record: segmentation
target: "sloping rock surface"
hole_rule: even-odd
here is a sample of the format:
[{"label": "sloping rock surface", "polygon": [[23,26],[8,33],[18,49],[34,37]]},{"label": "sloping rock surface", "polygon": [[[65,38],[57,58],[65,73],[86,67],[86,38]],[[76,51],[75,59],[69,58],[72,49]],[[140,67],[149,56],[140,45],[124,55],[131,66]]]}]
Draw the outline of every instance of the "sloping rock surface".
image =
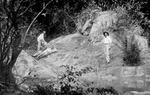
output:
[{"label": "sloping rock surface", "polygon": [[22,52],[21,52],[13,69],[13,72],[16,78],[17,82],[23,89],[35,84],[48,83],[48,82],[57,80],[57,77],[66,73],[66,68],[62,66],[66,66],[66,65],[75,67],[79,71],[87,67],[91,67],[93,70],[88,73],[84,73],[79,79],[85,82],[95,82],[97,86],[112,86],[122,92],[122,88],[139,88],[137,89],[147,88],[147,90],[150,90],[150,88],[148,84],[150,83],[150,72],[148,67],[122,67],[122,60],[121,56],[122,54],[118,47],[116,45],[112,45],[112,47],[110,53],[111,59],[111,63],[107,64],[105,60],[104,50],[104,46],[101,44],[95,45],[91,43],[88,39],[88,37],[82,36],[76,33],[67,36],[58,38],[53,40],[49,43],[49,45],[53,44],[56,48],[58,51],[42,58],[38,60],[31,56],[31,53],[26,53],[28,52],[23,50]]},{"label": "sloping rock surface", "polygon": [[[48,79],[46,80],[58,78],[56,77],[59,75],[65,73],[65,68],[63,68],[63,65],[66,65],[73,66],[79,70],[80,70],[87,67],[91,67],[96,70],[97,66],[101,67],[105,67],[106,64],[103,45],[99,44],[100,45],[93,45],[88,39],[90,38],[83,36],[80,35],[76,33],[67,36],[58,38],[53,40],[48,44],[51,45],[53,44],[58,51],[42,58],[38,60],[32,57],[31,55],[32,55],[31,51],[25,51],[23,50],[20,54],[15,65],[13,69],[13,73],[15,74],[18,82],[16,83],[21,83],[23,82],[25,77],[35,78]],[[111,64],[113,64],[113,66],[117,65],[122,65],[122,61],[121,57],[119,57],[121,53],[120,53],[118,48],[114,45],[111,50],[111,59],[112,59],[110,66],[112,66]],[[117,49],[118,53],[114,52],[115,49],[116,51]]]},{"label": "sloping rock surface", "polygon": [[[49,42],[48,46],[49,46],[50,49],[53,45],[57,50],[57,52],[52,53],[48,55],[46,55],[39,59],[33,57],[31,56],[35,53],[33,49],[32,51],[27,50],[23,50],[20,54],[13,68],[13,72],[16,78],[16,81],[19,86],[20,84],[20,88],[25,89],[29,89],[30,86],[33,86],[38,84],[40,85],[47,84],[50,82],[54,81],[58,81],[58,77],[62,75],[67,73],[67,68],[64,66],[69,66],[69,67],[73,66],[77,71],[81,71],[87,68],[92,68],[88,72],[84,72],[78,79],[79,79],[85,83],[90,84],[88,83],[93,83],[94,86],[111,86],[118,90],[120,93],[124,93],[130,90],[135,89],[145,90],[149,91],[150,89],[149,85],[150,83],[150,75],[149,64],[144,65],[146,66],[136,67],[123,67],[123,59],[122,61],[123,54],[120,48],[118,47],[119,43],[115,38],[114,34],[110,32],[110,36],[112,37],[113,43],[110,50],[110,56],[111,62],[108,64],[106,63],[104,51],[104,45],[99,42],[92,43],[90,37],[86,36],[83,36],[78,33],[67,35],[68,36],[59,37]],[[104,27],[100,27],[106,22],[106,28],[112,26],[112,23],[116,23],[117,19],[117,14],[112,14],[108,12],[108,16],[107,14],[102,15],[101,17],[97,18],[97,23],[93,24],[92,28],[91,29],[90,36],[97,36],[97,40],[102,40],[102,33],[99,33],[99,28],[103,29]],[[149,63],[149,60],[145,60],[145,58],[149,59],[150,53],[146,53],[149,51],[142,51],[141,54],[142,58],[142,62],[147,63]],[[135,37],[137,38],[139,43],[137,44],[141,45],[141,49],[146,47],[147,49],[147,44],[146,39],[142,38],[139,40],[140,37]],[[144,41],[143,45],[141,43]],[[111,16],[111,18],[108,17]],[[145,45],[145,47],[142,46]]]}]

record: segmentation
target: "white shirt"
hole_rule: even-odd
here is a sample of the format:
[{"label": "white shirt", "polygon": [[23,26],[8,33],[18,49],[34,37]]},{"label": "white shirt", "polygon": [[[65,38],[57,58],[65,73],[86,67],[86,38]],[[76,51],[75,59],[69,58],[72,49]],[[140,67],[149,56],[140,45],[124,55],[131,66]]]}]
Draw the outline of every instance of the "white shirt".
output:
[{"label": "white shirt", "polygon": [[106,36],[108,37],[104,38],[102,42],[105,44],[111,44],[112,42],[112,40],[110,36]]},{"label": "white shirt", "polygon": [[45,40],[44,39],[44,33],[43,33],[39,35],[37,39],[37,41]]}]

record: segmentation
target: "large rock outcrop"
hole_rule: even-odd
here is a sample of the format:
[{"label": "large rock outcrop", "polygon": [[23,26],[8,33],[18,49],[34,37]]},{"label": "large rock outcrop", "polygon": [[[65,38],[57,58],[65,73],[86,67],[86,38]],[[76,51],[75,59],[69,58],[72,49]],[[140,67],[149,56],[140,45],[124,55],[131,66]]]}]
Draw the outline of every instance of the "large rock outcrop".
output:
[{"label": "large rock outcrop", "polygon": [[[18,85],[24,81],[24,79],[29,77],[32,78],[39,78],[49,80],[57,78],[57,76],[62,74],[65,73],[65,68],[62,67],[66,65],[73,66],[79,70],[83,69],[87,67],[91,67],[96,70],[97,66],[104,67],[105,67],[106,63],[105,60],[105,56],[103,51],[104,49],[103,45],[94,45],[88,40],[89,38],[76,33],[67,36],[58,38],[51,41],[49,44],[53,44],[56,48],[58,51],[49,55],[46,56],[38,60],[32,57],[31,55],[31,51],[25,51],[23,50],[20,54],[15,65],[13,69],[13,72],[16,76]],[[113,66],[122,65],[123,62],[122,61],[121,56],[120,58],[121,53],[118,48],[114,45],[111,50],[111,64],[107,65]],[[118,52],[113,52],[116,51]]]},{"label": "large rock outcrop", "polygon": [[[134,88],[141,89],[147,87],[147,90],[150,90],[148,86],[144,86],[148,84],[149,84],[149,79],[150,77],[149,72],[149,68],[147,68],[149,61],[142,61],[146,63],[147,63],[145,67],[123,67],[123,54],[122,50],[118,47],[119,43],[115,38],[114,34],[110,32],[110,36],[111,36],[114,43],[112,44],[110,52],[110,57],[111,61],[110,64],[107,64],[105,58],[104,49],[104,45],[99,42],[93,43],[91,42],[91,38],[88,36],[84,36],[78,33],[74,33],[76,34],[71,34],[66,36],[60,37],[57,38],[49,42],[49,46],[50,48],[52,44],[57,50],[57,52],[47,55],[46,55],[39,59],[32,57],[33,51],[23,50],[20,54],[13,68],[13,72],[16,78],[16,82],[20,85],[20,88],[25,89],[29,89],[29,87],[39,84],[39,85],[43,84],[47,84],[52,81],[58,81],[58,77],[64,74],[66,74],[67,70],[64,66],[73,66],[76,70],[81,71],[86,68],[92,68],[92,70],[88,72],[86,72],[79,77],[78,78],[82,81],[86,83],[93,83],[94,81],[94,85],[101,86],[112,86],[117,89],[118,89],[118,91],[123,93],[126,92],[123,88]],[[109,26],[108,27],[112,25],[113,21],[110,22],[112,23],[107,23],[106,26]],[[90,34],[95,36],[95,34],[99,31],[94,32]],[[102,39],[101,35],[96,35],[100,39]],[[141,55],[145,53],[145,51],[144,50],[141,54]],[[116,17],[116,14],[113,14],[114,18]],[[104,18],[107,17],[107,15],[104,15]],[[146,57],[143,57],[143,60],[145,60]],[[114,20],[115,21],[116,20],[112,18],[112,20]],[[106,21],[108,20],[110,19],[106,19]],[[147,55],[149,55],[148,52]]]},{"label": "large rock outcrop", "polygon": [[[28,87],[36,84],[40,84],[44,82],[46,83],[48,82],[57,80],[57,77],[66,73],[66,68],[62,67],[67,65],[72,66],[79,70],[83,69],[87,67],[91,67],[94,71],[81,75],[80,79],[85,82],[96,82],[98,78],[98,84],[101,85],[110,86],[114,86],[114,88],[116,84],[119,84],[119,87],[117,85],[117,88],[121,87],[126,83],[126,87],[131,87],[135,88],[144,85],[148,83],[149,77],[147,69],[145,69],[145,67],[134,68],[136,67],[131,68],[129,67],[122,67],[123,62],[122,61],[122,54],[120,49],[115,45],[113,45],[110,53],[111,57],[111,62],[110,64],[106,64],[105,59],[105,57],[103,53],[103,45],[101,44],[95,45],[88,41],[88,37],[84,37],[76,33],[67,36],[52,40],[49,44],[53,44],[57,49],[58,51],[55,53],[50,54],[52,55],[48,55],[38,60],[30,56],[32,55],[26,52],[27,51],[22,51],[18,58],[16,63],[13,69],[13,72],[16,78],[18,85],[19,83],[21,87]],[[137,76],[139,77],[139,81],[137,80],[133,80],[136,78],[129,78],[132,76]],[[142,77],[147,76],[144,74],[148,74],[146,79]],[[147,80],[147,82],[144,81]],[[137,82],[137,84],[134,83]]]}]

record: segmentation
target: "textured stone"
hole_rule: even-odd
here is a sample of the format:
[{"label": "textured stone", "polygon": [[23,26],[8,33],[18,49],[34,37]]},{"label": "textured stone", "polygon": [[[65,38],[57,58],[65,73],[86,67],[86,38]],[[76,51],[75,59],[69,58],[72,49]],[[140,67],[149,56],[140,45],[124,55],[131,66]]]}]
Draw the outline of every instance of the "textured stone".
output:
[{"label": "textured stone", "polygon": [[[17,84],[24,83],[28,83],[28,85],[30,85],[32,84],[28,82],[36,79],[34,78],[38,78],[40,80],[44,80],[42,79],[49,80],[54,79],[58,77],[60,75],[64,75],[62,74],[66,73],[66,68],[62,67],[66,65],[70,66],[74,66],[77,70],[81,70],[87,67],[92,67],[90,68],[96,69],[98,65],[100,68],[103,64],[107,64],[105,62],[105,57],[103,53],[103,45],[93,45],[93,44],[89,42],[88,37],[85,37],[76,33],[67,36],[58,38],[53,40],[48,44],[50,44],[54,45],[54,46],[57,50],[57,52],[53,53],[42,58],[38,60],[39,59],[36,59],[30,55],[32,53],[27,53],[27,52],[23,50],[20,54],[13,68],[13,72],[17,80]],[[103,80],[106,79],[110,79],[110,81],[114,80],[116,78],[111,75],[105,76],[103,76]],[[120,54],[118,53],[111,51],[111,54],[113,55]],[[119,65],[122,65],[122,61],[121,60],[117,62],[121,64]],[[115,65],[115,63],[111,64],[110,62],[110,65]],[[112,61],[113,63],[113,60],[116,60],[114,57]],[[32,82],[33,84],[35,83],[36,85],[36,82]],[[116,47],[115,47],[113,48],[118,48]]]},{"label": "textured stone", "polygon": [[137,68],[133,67],[126,67],[122,69],[122,76],[124,77],[135,76],[136,72],[135,69]]},{"label": "textured stone", "polygon": [[[30,54],[23,50],[20,54],[13,68],[13,74],[15,75],[17,84],[22,84],[21,88],[28,88],[27,85],[30,86],[30,85],[41,84],[45,83],[46,84],[51,81],[56,81],[58,77],[66,73],[67,70],[65,66],[72,66],[78,70],[78,71],[82,71],[84,69],[91,66],[92,70],[91,71],[83,73],[82,76],[78,77],[81,80],[95,83],[101,86],[111,86],[115,88],[122,89],[127,88],[142,89],[150,89],[150,70],[147,65],[147,67],[124,67],[122,66],[123,62],[122,58],[123,56],[121,49],[117,47],[116,43],[112,45],[110,50],[110,54],[111,62],[107,65],[106,62],[104,52],[104,48],[103,44],[98,43],[94,44],[89,41],[89,37],[86,37],[81,35],[77,33],[73,34],[71,34],[66,36],[57,38],[53,40],[49,43],[49,47],[54,46],[57,50],[57,52],[53,53],[42,58],[38,60],[39,59],[32,58]],[[104,19],[100,19],[102,20],[100,24],[102,25],[102,23],[106,24],[106,28],[112,25],[114,18],[109,19],[110,13],[107,17],[107,11],[106,13],[103,17],[103,18],[107,18],[106,21]],[[99,41],[102,38],[98,38]],[[96,24],[95,27],[97,27]],[[110,20],[110,24],[109,21]]]},{"label": "textured stone", "polygon": [[145,72],[143,68],[141,67],[137,67],[136,70],[136,75],[139,76],[143,76]]}]

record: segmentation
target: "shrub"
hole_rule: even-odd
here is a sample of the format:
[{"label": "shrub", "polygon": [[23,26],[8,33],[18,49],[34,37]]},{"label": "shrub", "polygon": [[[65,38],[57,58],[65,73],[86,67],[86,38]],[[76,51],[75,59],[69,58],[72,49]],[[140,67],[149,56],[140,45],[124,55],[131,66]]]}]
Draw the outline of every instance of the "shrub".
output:
[{"label": "shrub", "polygon": [[38,89],[34,90],[35,95],[36,94],[37,95],[60,95],[58,91],[53,88],[52,85],[46,86],[42,87],[44,86],[37,85],[36,88]]},{"label": "shrub", "polygon": [[141,64],[140,51],[136,42],[134,44],[134,39],[133,37],[130,43],[129,41],[124,43],[125,44],[123,48],[123,54],[124,52],[123,60],[126,65],[131,66],[137,66]]},{"label": "shrub", "polygon": [[[123,56],[122,56],[124,64],[124,65],[131,66],[139,66],[141,63],[141,59],[140,54],[141,50],[140,50],[137,42],[135,38],[134,39],[134,35],[133,33],[131,34],[124,33],[127,31],[124,31],[124,28],[123,31],[120,31],[115,34],[116,36],[115,38],[118,40],[119,44],[122,44],[117,46],[122,50]],[[121,32],[123,33],[120,33]]]},{"label": "shrub", "polygon": [[82,74],[84,73],[91,72],[91,70],[94,70],[90,67],[86,67],[80,70],[78,70],[74,67],[72,66],[64,65],[63,67],[67,68],[66,69],[66,73],[57,78],[58,81],[57,82],[53,82],[49,85],[47,86],[42,86],[38,85],[36,86],[36,90],[33,91],[35,95],[119,95],[117,91],[111,87],[101,88],[93,87],[90,85],[88,86],[84,85],[84,83],[76,77],[83,75]]},{"label": "shrub", "polygon": [[34,91],[34,94],[37,95],[119,95],[119,94],[115,89],[111,87],[99,88],[94,87],[90,87],[86,90],[82,91],[84,90],[82,88],[74,90],[70,90],[68,89],[72,89],[68,86],[61,87],[61,91],[57,91],[52,88],[52,86],[47,86],[43,87],[41,86],[37,86],[37,90]]},{"label": "shrub", "polygon": [[[141,63],[140,52],[141,52],[139,48],[138,43],[134,37],[134,35],[141,35],[143,32],[142,27],[141,29],[140,23],[142,19],[142,15],[143,15],[139,10],[136,5],[133,4],[133,5],[129,3],[128,2],[125,6],[119,7],[114,10],[118,13],[118,21],[115,26],[114,29],[114,33],[116,37],[115,37],[119,43],[120,44],[119,48],[122,50],[123,54],[123,59],[124,65],[131,66],[139,66]],[[134,11],[136,12],[133,12]]]}]

